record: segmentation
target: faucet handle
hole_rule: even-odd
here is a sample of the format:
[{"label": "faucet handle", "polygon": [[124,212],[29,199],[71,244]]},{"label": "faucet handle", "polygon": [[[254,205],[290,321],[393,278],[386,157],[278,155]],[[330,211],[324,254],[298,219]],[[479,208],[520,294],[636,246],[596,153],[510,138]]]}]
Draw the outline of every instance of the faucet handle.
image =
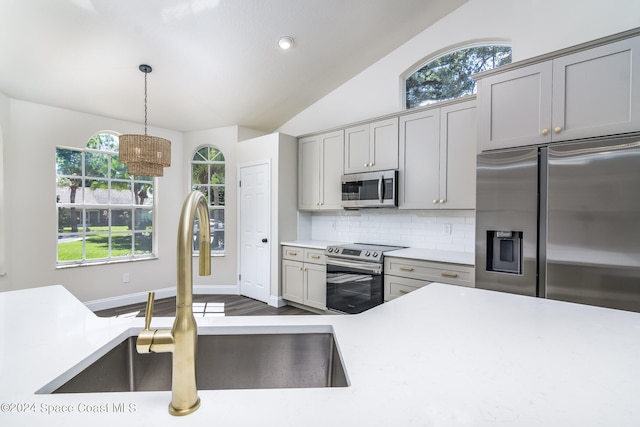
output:
[{"label": "faucet handle", "polygon": [[154,302],[155,292],[149,292],[148,294],[148,298],[146,306],[145,317],[145,329],[148,330],[150,329],[150,325],[152,317]]},{"label": "faucet handle", "polygon": [[152,317],[155,292],[149,292],[148,297],[145,314],[145,326],[144,330],[140,332],[136,341],[136,348],[139,353],[148,353],[151,351],[151,347],[154,341],[154,338],[156,331],[150,331],[150,325]]}]

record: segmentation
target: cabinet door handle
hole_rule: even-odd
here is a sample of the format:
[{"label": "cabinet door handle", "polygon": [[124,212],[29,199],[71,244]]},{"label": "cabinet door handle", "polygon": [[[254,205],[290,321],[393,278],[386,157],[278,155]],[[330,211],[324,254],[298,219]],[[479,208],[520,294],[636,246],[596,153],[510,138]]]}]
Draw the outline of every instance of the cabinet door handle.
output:
[{"label": "cabinet door handle", "polygon": [[441,276],[451,278],[457,278],[458,276],[458,274],[454,273],[443,273],[445,272],[441,273]]},{"label": "cabinet door handle", "polygon": [[557,134],[561,132],[562,130],[562,128],[560,127],[555,127],[554,130],[555,133]]},{"label": "cabinet door handle", "polygon": [[362,166],[367,167],[370,165],[367,163],[366,163]]},{"label": "cabinet door handle", "polygon": [[313,259],[320,259],[320,256],[318,255],[311,255],[310,257]]},{"label": "cabinet door handle", "polygon": [[542,135],[544,136],[548,135],[549,131],[548,129],[543,129],[541,132]]},{"label": "cabinet door handle", "polygon": [[407,294],[411,292],[407,290],[406,290],[400,290],[399,292],[402,294]]},{"label": "cabinet door handle", "polygon": [[414,271],[414,268],[410,267],[400,267],[400,270],[403,271]]},{"label": "cabinet door handle", "polygon": [[292,256],[296,256],[298,255],[297,252],[293,252],[289,251],[288,254],[288,255]]},{"label": "cabinet door handle", "polygon": [[303,267],[299,267],[300,272],[301,271],[305,271],[303,269]]}]

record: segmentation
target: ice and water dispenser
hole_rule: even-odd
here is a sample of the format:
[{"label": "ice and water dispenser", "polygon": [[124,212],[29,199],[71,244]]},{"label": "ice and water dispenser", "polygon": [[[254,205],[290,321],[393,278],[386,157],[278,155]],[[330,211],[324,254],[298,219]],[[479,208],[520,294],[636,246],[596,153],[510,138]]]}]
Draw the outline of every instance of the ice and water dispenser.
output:
[{"label": "ice and water dispenser", "polygon": [[487,230],[487,265],[486,267],[487,271],[491,271],[514,274],[522,274],[522,231],[509,231]]}]

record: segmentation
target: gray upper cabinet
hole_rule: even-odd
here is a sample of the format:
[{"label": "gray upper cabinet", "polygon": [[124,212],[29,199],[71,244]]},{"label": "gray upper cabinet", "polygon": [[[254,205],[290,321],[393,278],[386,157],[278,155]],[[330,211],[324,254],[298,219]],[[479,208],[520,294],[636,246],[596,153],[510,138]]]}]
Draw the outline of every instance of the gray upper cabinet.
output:
[{"label": "gray upper cabinet", "polygon": [[551,122],[551,107],[552,69],[551,62],[532,65],[484,78],[478,82],[478,121],[479,143],[481,150],[487,150],[551,142],[551,135],[548,130]]},{"label": "gray upper cabinet", "polygon": [[341,176],[343,172],[344,140],[344,132],[341,130],[302,138],[298,142],[298,210],[341,209]]},{"label": "gray upper cabinet", "polygon": [[552,140],[557,141],[629,132],[640,130],[640,36],[569,55],[553,60],[553,95]]},{"label": "gray upper cabinet", "polygon": [[440,108],[432,109],[402,116],[400,120],[400,158],[398,192],[398,204],[400,209],[437,209],[436,199],[439,199],[440,183]]},{"label": "gray upper cabinet", "polygon": [[513,65],[478,78],[478,123],[479,147],[481,151],[570,140],[581,138],[640,131],[640,36],[604,44],[596,44],[592,47],[562,54],[545,56],[543,61],[524,66]]},{"label": "gray upper cabinet", "polygon": [[398,169],[398,118],[394,117],[362,125],[352,127],[345,129],[344,170],[344,174],[394,169]]},{"label": "gray upper cabinet", "polygon": [[475,177],[477,132],[475,98],[421,111],[400,116],[399,209],[475,209]]}]

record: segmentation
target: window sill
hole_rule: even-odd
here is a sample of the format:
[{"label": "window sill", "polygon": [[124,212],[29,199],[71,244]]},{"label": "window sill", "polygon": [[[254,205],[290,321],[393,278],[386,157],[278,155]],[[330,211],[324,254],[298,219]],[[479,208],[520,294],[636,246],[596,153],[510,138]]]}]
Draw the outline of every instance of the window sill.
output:
[{"label": "window sill", "polygon": [[134,262],[148,261],[153,260],[158,260],[158,256],[150,256],[148,257],[142,257],[126,259],[110,260],[104,260],[92,262],[87,262],[71,264],[56,265],[56,269],[63,269],[80,267],[99,266],[118,264]]},{"label": "window sill", "polygon": [[[211,257],[224,257],[227,255],[223,252],[218,252],[220,253],[211,253]],[[194,252],[191,254],[195,257],[199,257],[199,253],[198,252]]]}]

